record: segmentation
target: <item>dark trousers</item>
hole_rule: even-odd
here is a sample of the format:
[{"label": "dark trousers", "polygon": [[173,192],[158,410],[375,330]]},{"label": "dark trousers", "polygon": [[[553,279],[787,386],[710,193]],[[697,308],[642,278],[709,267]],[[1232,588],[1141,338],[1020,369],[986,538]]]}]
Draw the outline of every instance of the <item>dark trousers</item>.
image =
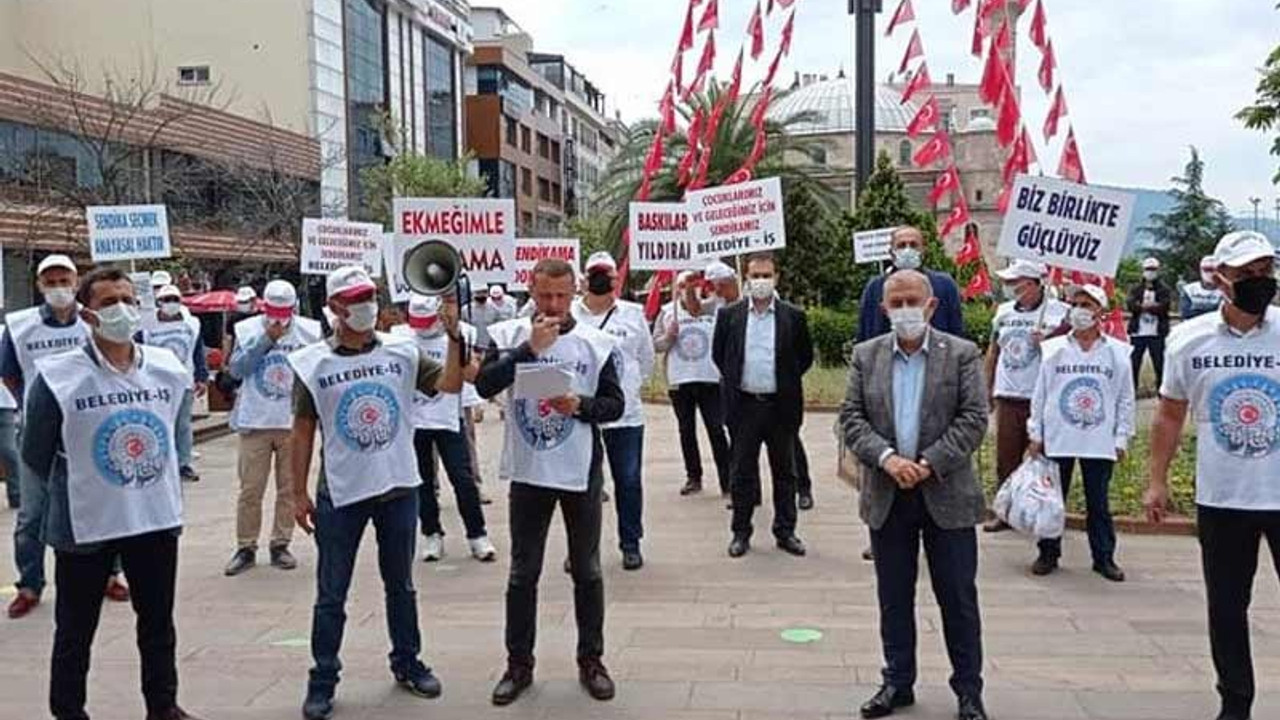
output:
[{"label": "dark trousers", "polygon": [[1150,355],[1156,378],[1156,385],[1157,391],[1162,384],[1164,364],[1165,338],[1158,336],[1131,336],[1130,341],[1132,346],[1131,359],[1134,386],[1136,391],[1140,383],[1140,372],[1142,367],[1144,351]]},{"label": "dark trousers", "polygon": [[794,455],[796,470],[796,488],[798,496],[812,496],[812,479],[810,475],[808,457],[798,431],[794,443]]},{"label": "dark trousers", "polygon": [[311,649],[315,665],[310,672],[310,687],[331,693],[338,682],[342,666],[339,657],[346,620],[345,606],[363,533],[367,524],[374,524],[379,568],[384,587],[387,624],[392,647],[389,657],[393,674],[412,676],[423,668],[420,659],[421,641],[412,571],[415,551],[418,495],[415,489],[392,498],[376,497],[336,509],[327,493],[318,493],[315,514],[315,537],[318,550],[317,573],[317,592],[311,632]]},{"label": "dark trousers", "polygon": [[614,487],[614,500],[618,521],[619,547],[623,552],[638,551],[643,533],[643,505],[642,468],[644,437],[644,426],[603,429],[602,434]]},{"label": "dark trousers", "polygon": [[1248,613],[1259,555],[1261,539],[1265,537],[1269,545],[1276,572],[1280,577],[1280,511],[1248,511],[1197,506],[1197,522],[1207,599],[1211,651],[1218,680],[1217,687],[1224,709],[1242,717],[1249,715],[1255,694]]},{"label": "dark trousers", "polygon": [[176,584],[178,537],[169,530],[106,542],[96,551],[88,553],[56,552],[55,557],[55,631],[51,666],[49,702],[52,715],[60,720],[86,720],[86,689],[91,649],[104,598],[103,588],[120,557],[129,580],[132,604],[136,617],[136,634],[141,663],[141,686],[148,714],[162,713],[176,706],[178,680],[175,656],[176,634],[173,618]]},{"label": "dark trousers", "polygon": [[[577,658],[600,658],[604,651],[604,588],[599,556],[603,505],[601,495],[603,481],[598,471],[594,470],[586,492],[568,492],[512,482],[509,496],[509,522],[511,537],[511,564],[506,595],[506,621],[505,640],[510,663],[533,667],[536,633],[538,584],[543,564],[549,527],[558,504],[564,519],[574,591],[575,616],[578,631]],[[593,468],[598,468],[598,460],[593,460]]]},{"label": "dark trousers", "polygon": [[[1115,463],[1105,459],[1079,458],[1079,462],[1083,479],[1086,504],[1086,525],[1092,558],[1095,565],[1113,560],[1116,546],[1116,536],[1110,511],[1108,493]],[[1074,468],[1077,462],[1077,458],[1053,458],[1059,465],[1061,484],[1064,499],[1068,496]],[[1061,538],[1039,540],[1038,544],[1041,554],[1057,559],[1061,557]]]},{"label": "dark trousers", "polygon": [[995,402],[996,424],[996,476],[1000,486],[1022,464],[1028,443],[1027,424],[1030,414],[1030,399],[996,398]]},{"label": "dark trousers", "polygon": [[732,498],[733,508],[731,529],[735,537],[750,537],[753,531],[752,517],[755,506],[761,501],[762,491],[759,463],[761,445],[766,447],[771,472],[774,519],[772,529],[775,537],[781,539],[795,534],[797,516],[794,449],[798,429],[777,423],[777,408],[775,400],[744,394],[739,409],[739,417],[734,419],[733,442]]},{"label": "dark trousers", "polygon": [[697,412],[701,414],[711,447],[721,491],[727,493],[730,486],[730,468],[731,458],[729,442],[724,425],[724,411],[719,385],[715,383],[684,383],[668,391],[677,419],[686,478],[700,483],[703,478],[703,468],[697,434]]},{"label": "dark trousers", "polygon": [[949,685],[958,696],[979,696],[983,688],[981,623],[976,582],[978,557],[976,532],[972,527],[950,530],[940,528],[929,515],[921,492],[899,490],[883,527],[871,531],[880,611],[880,631],[885,661],[883,676],[885,684],[902,689],[912,688],[917,678],[915,596],[921,538],[923,542],[934,594],[941,612],[945,642],[953,670]]},{"label": "dark trousers", "polygon": [[440,511],[436,488],[436,466],[433,453],[438,453],[453,489],[456,503],[464,524],[467,538],[472,539],[485,536],[487,532],[478,489],[473,471],[467,436],[463,432],[417,429],[413,436],[419,472],[425,482],[418,488],[419,499],[418,514],[423,535],[443,534],[440,518]]}]

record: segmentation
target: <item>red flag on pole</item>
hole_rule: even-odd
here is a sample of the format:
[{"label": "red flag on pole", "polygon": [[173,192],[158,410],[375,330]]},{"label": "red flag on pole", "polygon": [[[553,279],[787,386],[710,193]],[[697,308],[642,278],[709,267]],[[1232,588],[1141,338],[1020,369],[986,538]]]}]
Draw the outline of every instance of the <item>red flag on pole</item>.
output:
[{"label": "red flag on pole", "polygon": [[995,45],[998,50],[1002,52],[1009,50],[1012,46],[1012,36],[1007,18],[1001,25],[995,39]]},{"label": "red flag on pole", "polygon": [[981,13],[975,12],[975,21],[971,44],[971,54],[976,57],[982,57],[984,43],[983,43],[986,33]]},{"label": "red flag on pole", "polygon": [[1028,170],[1031,164],[1038,164],[1038,158],[1025,125],[1023,125],[1021,133],[1022,141],[1025,148],[1026,156],[1026,162]]},{"label": "red flag on pole", "polygon": [[997,125],[997,142],[1002,147],[1008,147],[1015,140],[1021,118],[1014,90],[1011,83],[1006,82],[1004,95],[1000,105],[1000,110]]},{"label": "red flag on pole", "polygon": [[962,291],[962,298],[967,301],[977,296],[991,293],[992,289],[991,281],[985,264],[981,264],[974,276]]},{"label": "red flag on pole", "polygon": [[951,5],[954,14],[958,14],[964,11],[970,5],[972,0],[952,0]]},{"label": "red flag on pole", "polygon": [[1001,58],[995,42],[993,41],[990,46],[979,87],[979,99],[988,104],[994,106],[1001,100],[1005,84],[1005,79],[1007,72]]},{"label": "red flag on pole", "polygon": [[1038,72],[1038,79],[1041,86],[1045,93],[1048,94],[1052,92],[1054,85],[1054,71],[1056,67],[1056,60],[1051,40],[1046,43],[1043,53]]},{"label": "red flag on pole", "polygon": [[717,29],[719,21],[718,14],[718,0],[709,0],[707,5],[698,24],[697,29],[700,32],[706,30],[710,30]]},{"label": "red flag on pole", "polygon": [[901,0],[899,5],[890,22],[885,34],[889,37],[899,25],[916,19],[911,0]]},{"label": "red flag on pole", "polygon": [[1060,119],[1068,114],[1068,110],[1063,91],[1060,85],[1056,92],[1045,122],[1043,131],[1046,143],[1057,135],[1058,129]]},{"label": "red flag on pole", "polygon": [[713,69],[715,60],[716,50],[714,38],[714,33],[709,33],[697,69],[697,76],[701,78]]},{"label": "red flag on pole", "polygon": [[675,90],[678,94],[683,92],[683,53],[678,50],[675,55],[671,67],[671,72]]},{"label": "red flag on pole", "polygon": [[741,50],[731,75],[729,87],[727,94],[729,104],[735,103],[738,99],[740,93],[743,67],[743,54]]},{"label": "red flag on pole", "polygon": [[1027,145],[1027,136],[1024,128],[1015,141],[1011,152],[1003,170],[1003,181],[1007,187],[1017,173],[1026,174],[1029,170],[1029,159]]},{"label": "red flag on pole", "polygon": [[753,60],[758,60],[764,49],[764,24],[759,3],[757,0],[757,4],[748,24],[747,31],[751,38],[751,56]]},{"label": "red flag on pole", "polygon": [[794,32],[794,28],[795,12],[793,11],[784,26],[781,32],[781,40],[779,48],[779,56],[785,55],[789,54],[790,49]]},{"label": "red flag on pole", "polygon": [[923,168],[934,164],[937,160],[951,157],[951,149],[950,142],[945,130],[938,130],[933,137],[916,151],[912,158],[913,164],[918,168]]},{"label": "red flag on pole", "polygon": [[[972,219],[966,200],[961,196],[958,201],[953,207],[939,232],[939,237],[945,238],[957,228],[964,227]],[[965,265],[979,258],[980,250],[977,246],[976,236],[971,238],[969,233],[966,233],[965,241],[955,259],[956,264]]]},{"label": "red flag on pole", "polygon": [[924,50],[922,42],[917,28],[913,33],[907,47],[898,72],[903,73],[906,71],[909,64],[912,59],[923,56]]},{"label": "red flag on pole", "polygon": [[927,61],[923,61],[917,70],[905,86],[900,102],[904,104],[909,101],[914,95],[923,90],[928,90],[931,86],[931,82],[927,66]]},{"label": "red flag on pole", "polygon": [[653,138],[651,149],[646,158],[643,168],[644,174],[647,176],[653,175],[661,167],[664,149],[663,136],[662,132],[655,132]]},{"label": "red flag on pole", "polygon": [[690,186],[691,190],[705,187],[709,169],[709,165],[713,150],[710,146],[705,146],[701,153],[694,179]]},{"label": "red flag on pole", "polygon": [[1001,192],[998,196],[996,206],[999,213],[1004,214],[1006,213],[1011,199],[1012,187],[1012,183],[1005,182]]},{"label": "red flag on pole", "polygon": [[1043,5],[1043,0],[1037,0],[1037,2],[1030,27],[1029,36],[1033,44],[1038,48],[1043,49],[1047,43],[1047,21],[1045,11]]},{"label": "red flag on pole", "polygon": [[928,198],[929,202],[932,206],[936,206],[945,195],[952,193],[959,189],[960,185],[958,171],[954,165],[950,165],[944,172],[939,175],[930,192]]},{"label": "red flag on pole", "polygon": [[930,97],[920,108],[916,115],[907,126],[907,135],[913,139],[926,130],[936,128],[939,120],[940,112],[936,97]]},{"label": "red flag on pole", "polygon": [[676,128],[676,124],[674,104],[674,95],[673,84],[669,82],[661,100],[659,106],[661,121],[660,132],[663,134],[671,134],[675,132]]},{"label": "red flag on pole", "polygon": [[1058,171],[1059,176],[1083,184],[1087,182],[1073,127],[1069,127],[1068,133]]},{"label": "red flag on pole", "polygon": [[692,3],[688,6],[684,25],[680,38],[679,47],[680,53],[691,49],[694,45],[694,21],[693,16],[694,4]]},{"label": "red flag on pole", "polygon": [[986,23],[996,11],[1006,7],[1006,0],[985,0],[979,9],[978,16],[983,23]]},{"label": "red flag on pole", "polygon": [[677,172],[677,183],[681,186],[686,186],[692,179],[692,174],[694,163],[697,158],[697,152],[698,146],[695,144],[689,144],[678,165]]},{"label": "red flag on pole", "polygon": [[750,118],[751,124],[759,131],[763,131],[768,107],[771,101],[772,89],[767,87],[765,91],[760,97],[753,108]]}]

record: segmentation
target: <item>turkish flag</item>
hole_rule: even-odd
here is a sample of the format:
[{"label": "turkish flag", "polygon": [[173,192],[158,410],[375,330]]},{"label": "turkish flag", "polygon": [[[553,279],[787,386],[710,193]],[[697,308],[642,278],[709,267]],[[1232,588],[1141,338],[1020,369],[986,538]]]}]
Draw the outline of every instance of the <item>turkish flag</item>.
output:
[{"label": "turkish flag", "polygon": [[709,165],[713,150],[710,146],[706,146],[702,150],[692,183],[689,185],[689,189],[699,189],[705,186],[709,169]]},{"label": "turkish flag", "polygon": [[1019,173],[1026,174],[1029,170],[1029,159],[1025,126],[1014,142],[1012,150],[1003,170],[1003,180],[1006,186],[1010,184],[1014,176]]},{"label": "turkish flag", "polygon": [[1057,135],[1058,129],[1060,119],[1068,114],[1068,110],[1063,91],[1060,85],[1056,92],[1045,122],[1043,131],[1046,143]]},{"label": "turkish flag", "polygon": [[683,52],[693,48],[694,42],[694,28],[693,13],[694,5],[690,4],[687,10],[685,21],[682,31],[679,44],[679,50]]},{"label": "turkish flag", "polygon": [[1043,49],[1046,45],[1048,40],[1047,35],[1047,21],[1045,11],[1043,5],[1043,0],[1037,0],[1037,2],[1029,32],[1029,36],[1033,44],[1037,47]]},{"label": "turkish flag", "polygon": [[753,60],[758,60],[764,49],[764,27],[761,8],[758,2],[748,24],[747,31],[751,38],[751,56]]},{"label": "turkish flag", "polygon": [[1002,190],[997,199],[996,207],[998,212],[1001,214],[1006,214],[1011,198],[1012,188],[1013,187],[1011,183],[1006,182],[1002,189]]},{"label": "turkish flag", "polygon": [[690,122],[686,136],[689,144],[692,147],[698,145],[704,130],[706,119],[703,108],[699,105],[695,110]]},{"label": "turkish flag", "polygon": [[694,164],[697,158],[698,145],[695,143],[690,143],[687,148],[678,165],[677,172],[677,183],[681,186],[686,186],[692,179],[692,173]]},{"label": "turkish flag", "polygon": [[983,41],[986,35],[986,29],[982,17],[980,13],[975,13],[975,21],[971,44],[971,52],[974,57],[982,57],[983,49]]},{"label": "turkish flag", "polygon": [[751,124],[759,131],[763,132],[767,109],[771,100],[772,88],[766,88],[757,101],[753,109],[750,119]]},{"label": "turkish flag", "polygon": [[935,207],[944,196],[954,192],[960,188],[960,182],[957,168],[953,165],[939,175],[930,192],[928,198],[930,204]]},{"label": "turkish flag", "polygon": [[898,72],[901,74],[905,72],[911,60],[915,58],[923,56],[924,50],[922,42],[917,28],[913,33],[907,47]]},{"label": "turkish flag", "polygon": [[1007,147],[1012,144],[1015,139],[1021,119],[1016,97],[1011,83],[1006,82],[1004,94],[1001,104],[997,124],[997,142],[1002,147]]},{"label": "turkish flag", "polygon": [[972,0],[952,0],[951,5],[954,14],[958,14],[964,11],[970,5]]},{"label": "turkish flag", "polygon": [[1031,164],[1038,164],[1038,158],[1033,145],[1030,139],[1028,132],[1024,124],[1021,134],[1023,144],[1025,148],[1027,159],[1026,159],[1028,170]]},{"label": "turkish flag", "polygon": [[949,158],[951,154],[951,148],[949,138],[944,130],[938,130],[931,139],[920,147],[913,156],[912,161],[916,168],[923,168],[931,165],[940,159]]},{"label": "turkish flag", "polygon": [[700,32],[706,30],[710,30],[717,29],[719,21],[718,14],[718,0],[709,0],[707,5],[698,24],[697,29]]},{"label": "turkish flag", "polygon": [[781,32],[781,40],[779,48],[779,56],[788,54],[791,47],[794,31],[795,12],[793,11],[784,26]]},{"label": "turkish flag", "polygon": [[995,42],[993,41],[990,46],[979,87],[979,97],[983,102],[993,106],[1000,102],[1003,93],[1007,71],[1001,58]]},{"label": "turkish flag", "polygon": [[753,175],[751,170],[745,167],[741,167],[724,180],[723,185],[730,185],[739,184],[751,181]]},{"label": "turkish flag", "polygon": [[1012,36],[1007,18],[1001,25],[1000,29],[996,36],[995,43],[997,49],[1002,52],[1009,50],[1012,46]]},{"label": "turkish flag", "polygon": [[663,134],[660,132],[655,132],[653,138],[653,142],[650,150],[645,160],[643,168],[645,175],[652,175],[661,167],[664,151]]},{"label": "turkish flag", "polygon": [[985,0],[984,4],[980,6],[978,16],[983,23],[987,22],[994,13],[1006,6],[1006,0]]},{"label": "turkish flag", "polygon": [[1082,184],[1086,184],[1086,178],[1077,142],[1075,137],[1073,128],[1069,128],[1058,171],[1060,177]]},{"label": "turkish flag", "polygon": [[932,97],[922,105],[916,115],[907,126],[907,135],[913,139],[926,130],[936,128],[938,123],[940,112],[936,97]]},{"label": "turkish flag", "polygon": [[906,85],[900,102],[905,104],[915,95],[922,90],[928,90],[931,86],[931,80],[928,72],[927,61],[923,61]]},{"label": "turkish flag", "polygon": [[716,50],[714,38],[714,33],[709,33],[696,72],[698,77],[703,77],[713,69],[715,60]]},{"label": "turkish flag", "polygon": [[962,298],[967,301],[972,299],[980,295],[990,294],[992,290],[991,280],[985,264],[979,267],[978,271],[962,291]]},{"label": "turkish flag", "polygon": [[[960,197],[958,202],[952,208],[939,232],[939,237],[944,238],[957,228],[963,228],[971,219],[970,211],[964,198]],[[956,264],[964,265],[978,258],[979,251],[976,241],[976,235],[972,240],[967,233],[965,241],[955,259]]]},{"label": "turkish flag", "polygon": [[1038,72],[1038,79],[1041,86],[1045,93],[1048,94],[1052,92],[1054,85],[1054,71],[1056,67],[1056,59],[1051,40],[1047,42],[1043,52],[1041,61]]},{"label": "turkish flag", "polygon": [[661,121],[660,132],[663,134],[671,134],[675,132],[676,128],[676,123],[674,105],[674,92],[672,83],[669,82],[661,100],[659,106]]},{"label": "turkish flag", "polygon": [[678,50],[675,55],[671,67],[672,79],[676,92],[683,92],[683,53]]},{"label": "turkish flag", "polygon": [[727,102],[731,104],[737,101],[740,93],[743,65],[743,54],[741,50],[731,75],[729,87],[727,94],[728,99]]},{"label": "turkish flag", "polygon": [[[646,298],[645,309],[646,318],[651,319],[656,317],[662,306],[662,290],[674,280],[674,272],[670,270],[663,270],[655,273],[649,291],[648,297]],[[629,257],[624,253],[623,258]]]},{"label": "turkish flag", "polygon": [[901,2],[896,10],[886,31],[886,37],[891,35],[898,25],[911,21],[916,20],[911,0],[901,0]]},{"label": "turkish flag", "polygon": [[728,95],[723,93],[715,104],[713,109],[709,116],[703,137],[703,144],[707,149],[714,147],[719,127],[728,104]]}]

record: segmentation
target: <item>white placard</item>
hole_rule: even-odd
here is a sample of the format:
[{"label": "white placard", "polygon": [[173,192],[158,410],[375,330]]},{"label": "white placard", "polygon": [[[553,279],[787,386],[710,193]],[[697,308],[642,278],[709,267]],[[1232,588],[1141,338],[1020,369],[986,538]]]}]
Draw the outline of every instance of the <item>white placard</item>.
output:
[{"label": "white placard", "polygon": [[891,248],[892,234],[898,228],[893,227],[853,233],[853,244],[855,263],[860,264],[889,261],[892,259]]},{"label": "white placard", "polygon": [[352,265],[363,265],[372,277],[380,277],[382,273],[382,246],[383,228],[380,224],[355,222],[345,220],[307,218],[302,221],[301,274],[326,275],[341,267]]},{"label": "white placard", "polygon": [[568,262],[576,269],[580,269],[581,264],[580,251],[580,242],[577,238],[565,239],[544,239],[520,238],[515,241],[515,271],[513,279],[507,289],[511,291],[526,291],[532,279],[532,272],[537,262],[545,258],[556,258]]},{"label": "white placard", "polygon": [[1026,259],[1107,277],[1114,277],[1127,239],[1136,197],[1128,193],[1083,185],[1059,179],[1019,174],[1015,180],[996,253],[1008,257]]},{"label": "white placard", "polygon": [[694,255],[690,213],[685,203],[667,203],[631,202],[629,208],[629,265],[632,270],[677,270],[702,267],[706,262]]},{"label": "white placard", "polygon": [[786,239],[781,181],[774,177],[756,181],[718,187],[687,193],[686,203],[690,217],[690,228],[694,242],[694,254],[704,261],[756,252],[780,250],[786,246]]},{"label": "white placard", "polygon": [[86,206],[86,217],[92,261],[99,263],[171,257],[172,251],[166,205],[122,205],[118,206]]},{"label": "white placard", "polygon": [[539,400],[564,396],[570,393],[575,374],[568,366],[531,362],[517,364],[513,388],[514,398],[519,399],[530,399]]},{"label": "white placard", "polygon": [[409,302],[411,291],[409,287],[404,281],[402,273],[403,267],[403,259],[405,251],[403,244],[394,233],[383,233],[382,249],[388,290],[392,303]]},{"label": "white placard", "polygon": [[149,310],[153,310],[156,308],[155,291],[151,283],[151,272],[133,272],[128,275],[134,287],[135,296],[141,308]]},{"label": "white placard", "polygon": [[397,249],[402,253],[428,240],[443,240],[457,248],[473,287],[484,287],[492,283],[510,284],[515,274],[515,202],[509,199],[439,198],[396,198],[393,204],[394,232],[397,238]]}]

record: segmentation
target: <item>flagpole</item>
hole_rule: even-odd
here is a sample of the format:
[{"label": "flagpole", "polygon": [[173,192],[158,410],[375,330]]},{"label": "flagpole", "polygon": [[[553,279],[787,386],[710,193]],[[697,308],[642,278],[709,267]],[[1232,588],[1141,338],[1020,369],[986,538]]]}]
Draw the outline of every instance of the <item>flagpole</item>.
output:
[{"label": "flagpole", "polygon": [[855,18],[855,196],[866,186],[875,162],[875,15],[882,11],[882,0],[848,0],[848,10]]}]

